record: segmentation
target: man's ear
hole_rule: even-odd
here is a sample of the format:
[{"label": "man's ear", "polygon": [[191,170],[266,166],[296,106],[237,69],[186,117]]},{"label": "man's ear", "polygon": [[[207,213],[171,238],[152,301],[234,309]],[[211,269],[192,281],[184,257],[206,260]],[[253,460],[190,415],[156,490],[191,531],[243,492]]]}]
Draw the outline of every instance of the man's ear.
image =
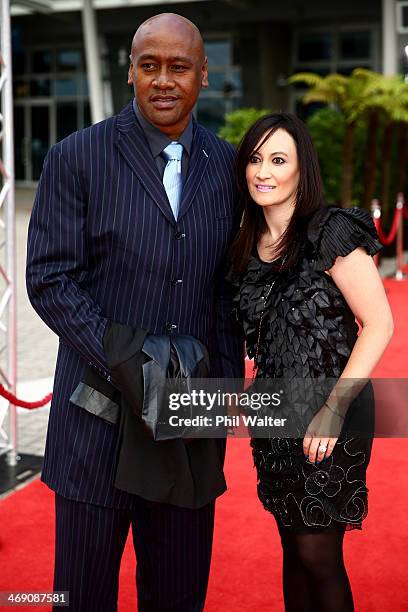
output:
[{"label": "man's ear", "polygon": [[128,78],[127,83],[128,85],[132,85],[133,83],[133,63],[131,58],[129,69],[128,72]]},{"label": "man's ear", "polygon": [[201,85],[203,88],[207,88],[209,84],[208,79],[208,59],[206,55],[201,71],[202,76],[201,81]]}]

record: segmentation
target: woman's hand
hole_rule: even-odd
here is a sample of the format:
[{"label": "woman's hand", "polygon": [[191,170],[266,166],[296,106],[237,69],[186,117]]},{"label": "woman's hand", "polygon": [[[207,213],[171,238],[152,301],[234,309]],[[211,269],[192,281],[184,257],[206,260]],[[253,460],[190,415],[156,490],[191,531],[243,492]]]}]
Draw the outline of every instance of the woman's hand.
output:
[{"label": "woman's hand", "polygon": [[313,418],[310,423],[306,432],[303,442],[303,449],[305,457],[312,463],[320,463],[324,458],[328,458],[332,453],[341,431],[344,422],[344,418],[338,414],[333,413],[325,404]]}]

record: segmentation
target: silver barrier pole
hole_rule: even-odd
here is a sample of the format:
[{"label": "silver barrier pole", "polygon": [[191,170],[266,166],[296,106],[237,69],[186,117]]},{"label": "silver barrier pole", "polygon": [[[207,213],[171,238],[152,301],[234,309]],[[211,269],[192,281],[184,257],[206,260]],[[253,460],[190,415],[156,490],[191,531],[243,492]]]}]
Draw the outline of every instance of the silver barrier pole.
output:
[{"label": "silver barrier pole", "polygon": [[[373,199],[371,205],[371,213],[373,218],[376,219],[381,219],[381,208],[378,199]],[[377,267],[378,268],[380,260],[380,253],[377,253],[373,258],[374,262]]]},{"label": "silver barrier pole", "polygon": [[[10,7],[9,0],[0,0],[0,73],[1,111],[0,115],[2,154],[3,158],[0,162],[0,171],[3,179],[0,194],[0,207],[3,207],[5,212],[2,223],[5,239],[2,243],[5,247],[5,264],[0,266],[0,272],[6,287],[0,295],[0,318],[5,312],[7,315],[7,323],[0,322],[0,329],[4,332],[6,340],[4,347],[7,351],[7,362],[6,371],[1,370],[1,375],[9,392],[16,393],[17,366],[16,351],[16,300],[15,217],[14,162],[13,131],[12,67],[10,15]],[[9,403],[9,431],[8,442],[2,448],[0,443],[0,453],[8,451],[7,460],[10,465],[17,465],[17,418],[16,407]]]},{"label": "silver barrier pole", "polygon": [[396,205],[396,210],[400,211],[400,218],[397,230],[396,241],[396,265],[395,280],[404,280],[404,275],[403,270],[404,264],[403,260],[404,256],[403,245],[404,222],[402,210],[404,206],[404,199],[402,193],[398,193]]}]

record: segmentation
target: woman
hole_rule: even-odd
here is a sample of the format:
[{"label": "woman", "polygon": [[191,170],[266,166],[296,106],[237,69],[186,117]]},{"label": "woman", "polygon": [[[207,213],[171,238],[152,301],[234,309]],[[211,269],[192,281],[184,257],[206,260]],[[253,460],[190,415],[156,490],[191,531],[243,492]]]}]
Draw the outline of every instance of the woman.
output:
[{"label": "woman", "polygon": [[[255,358],[258,384],[262,378],[307,379],[320,382],[334,380],[331,390],[312,411],[306,433],[300,438],[251,438],[258,479],[258,495],[265,508],[273,514],[278,524],[283,550],[283,585],[286,611],[350,612],[354,609],[351,591],[343,560],[342,546],[345,529],[359,528],[367,513],[367,491],[365,477],[371,449],[371,436],[353,436],[350,432],[358,430],[362,421],[371,422],[370,387],[366,382],[392,336],[393,326],[392,316],[382,283],[372,257],[381,248],[370,214],[358,208],[343,209],[322,206],[322,186],[317,156],[306,126],[295,115],[281,113],[264,116],[249,129],[240,146],[237,159],[237,178],[244,209],[243,222],[232,248],[233,278],[238,279],[237,308],[245,330],[248,356]],[[357,337],[356,319],[361,323],[361,332]]]}]

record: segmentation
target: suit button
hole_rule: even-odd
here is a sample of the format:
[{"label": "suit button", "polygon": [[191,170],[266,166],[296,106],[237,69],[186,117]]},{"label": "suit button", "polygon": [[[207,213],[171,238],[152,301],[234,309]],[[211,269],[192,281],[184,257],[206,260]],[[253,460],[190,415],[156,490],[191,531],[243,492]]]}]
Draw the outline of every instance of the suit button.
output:
[{"label": "suit button", "polygon": [[177,330],[177,324],[171,323],[167,323],[165,327],[167,332],[168,331],[171,332]]},{"label": "suit button", "polygon": [[176,240],[180,240],[185,238],[186,234],[181,232],[177,232],[176,234],[175,232],[175,238]]},{"label": "suit button", "polygon": [[182,284],[183,280],[182,279],[178,279],[174,278],[176,279],[172,279],[170,282],[172,286],[176,286],[180,284]]}]

